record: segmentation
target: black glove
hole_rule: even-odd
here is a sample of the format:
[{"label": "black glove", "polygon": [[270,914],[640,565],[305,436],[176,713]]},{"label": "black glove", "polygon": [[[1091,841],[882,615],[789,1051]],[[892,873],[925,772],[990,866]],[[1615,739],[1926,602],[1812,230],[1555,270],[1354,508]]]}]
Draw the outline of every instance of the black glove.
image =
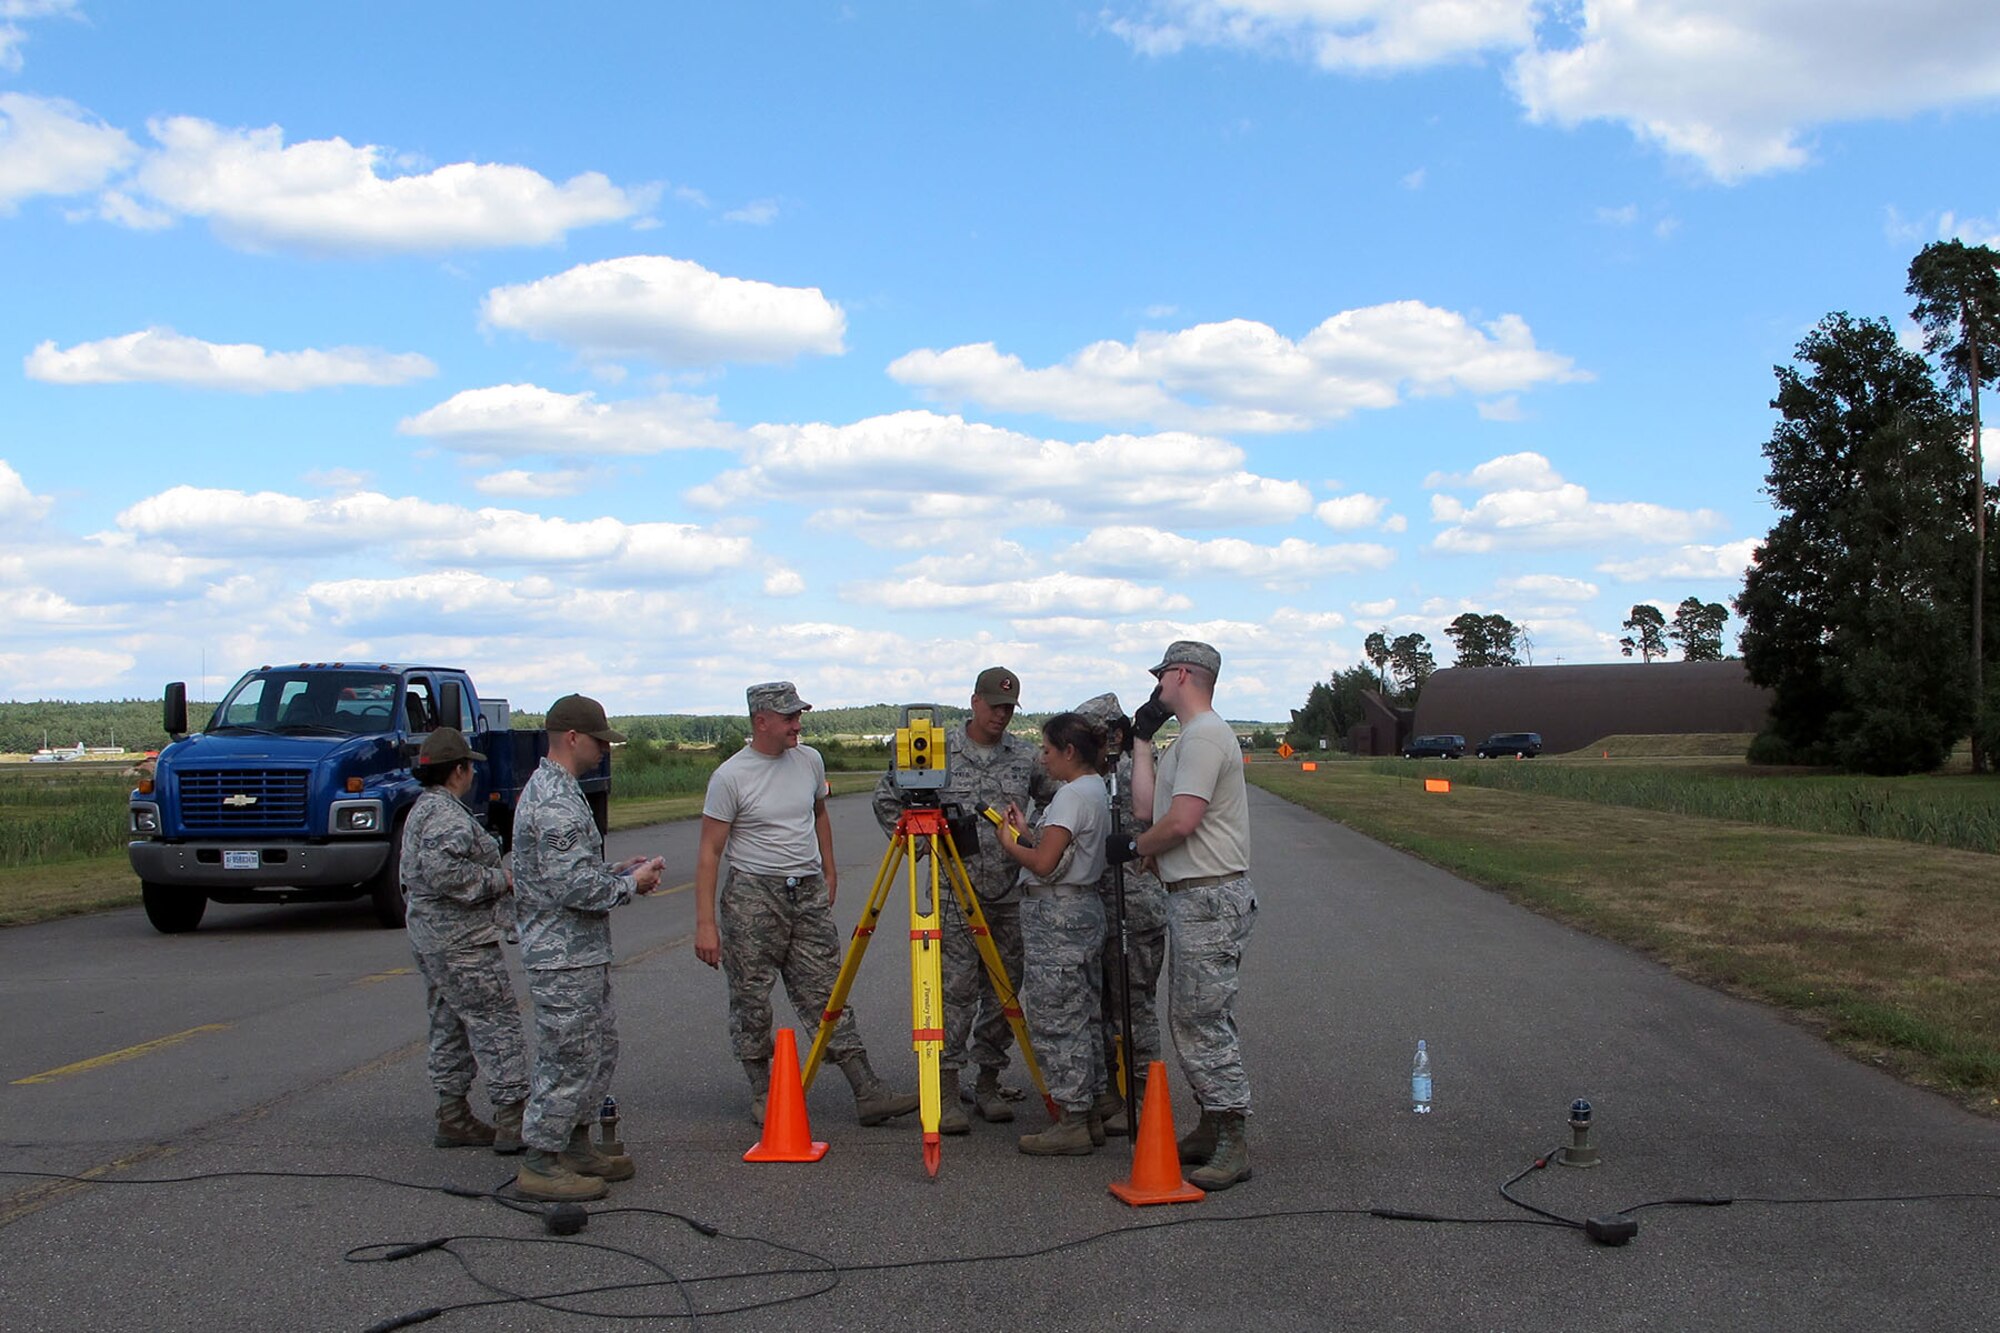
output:
[{"label": "black glove", "polygon": [[1150,742],[1167,720],[1173,716],[1172,710],[1160,700],[1161,689],[1157,684],[1149,699],[1136,710],[1132,720],[1132,734],[1138,739]]},{"label": "black glove", "polygon": [[1107,862],[1112,865],[1123,865],[1138,859],[1140,855],[1137,849],[1137,840],[1134,836],[1121,834],[1106,838],[1106,854]]}]

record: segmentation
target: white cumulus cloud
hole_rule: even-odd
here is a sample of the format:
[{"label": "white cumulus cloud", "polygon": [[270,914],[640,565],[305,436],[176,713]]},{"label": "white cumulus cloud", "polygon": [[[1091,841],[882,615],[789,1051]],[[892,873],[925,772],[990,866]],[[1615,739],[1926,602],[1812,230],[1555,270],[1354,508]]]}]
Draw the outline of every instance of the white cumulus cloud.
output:
[{"label": "white cumulus cloud", "polygon": [[466,507],[367,491],[319,498],[182,486],[142,500],[116,516],[118,529],[135,537],[160,542],[179,554],[283,558],[381,549],[425,568],[469,565],[557,570],[572,580],[642,586],[687,582],[747,565],[755,554],[748,538],[717,534],[693,525],[666,522],[630,523],[610,516],[576,521],[509,509]]},{"label": "white cumulus cloud", "polygon": [[399,433],[431,439],[449,449],[493,455],[647,455],[680,448],[729,446],[739,440],[737,430],[715,419],[715,399],[665,393],[650,398],[610,403],[599,402],[593,392],[566,394],[531,384],[504,384],[459,392],[443,402],[398,423]]},{"label": "white cumulus cloud", "polygon": [[23,361],[29,378],[60,384],[164,383],[249,393],[297,391],[344,385],[395,385],[436,374],[436,367],[427,357],[413,353],[391,353],[371,348],[343,347],[274,353],[254,344],[216,344],[180,334],[170,328],[158,327],[58,350],[53,341],[42,341]]},{"label": "white cumulus cloud", "polygon": [[481,311],[485,324],[569,344],[597,354],[643,356],[670,366],[704,366],[732,362],[784,362],[802,354],[841,354],[846,316],[817,288],[799,288],[719,275],[691,261],[659,255],[635,255],[580,265],[534,282],[491,289]]},{"label": "white cumulus cloud", "polygon": [[9,92],[0,94],[0,217],[13,214],[23,200],[40,195],[72,195],[94,190],[131,162],[138,150],[124,131],[106,125],[67,100]]},{"label": "white cumulus cloud", "polygon": [[1239,318],[1170,332],[1143,332],[1130,344],[1107,340],[1087,346],[1058,365],[1034,369],[989,343],[908,352],[889,365],[890,376],[938,400],[973,402],[992,409],[1041,413],[1067,420],[1147,423],[1179,429],[1227,431],[1296,431],[1335,421],[1361,409],[1392,408],[1407,393],[1423,396],[1463,392],[1486,395],[1586,377],[1567,358],[1537,347],[1526,321],[1510,314],[1476,327],[1461,314],[1410,300],[1336,313],[1295,341],[1262,322]]},{"label": "white cumulus cloud", "polygon": [[1570,126],[1601,118],[1623,122],[1641,137],[1697,162],[1721,181],[1801,165],[1809,158],[1805,138],[1814,126],[1976,104],[2000,96],[2000,9],[1982,0],[1910,0],[1894,6],[1859,0],[1804,5],[1795,0],[1587,0],[1574,44],[1524,50],[1514,67],[1513,82],[1532,119]]},{"label": "white cumulus cloud", "polygon": [[19,524],[37,521],[47,513],[53,503],[49,498],[35,495],[17,471],[5,459],[0,459],[0,524]]},{"label": "white cumulus cloud", "polygon": [[225,241],[244,248],[343,254],[437,253],[461,249],[554,244],[573,229],[628,219],[650,207],[654,191],[616,187],[600,173],[583,173],[559,185],[526,166],[457,162],[419,173],[395,174],[392,152],[374,145],[355,145],[340,137],[286,144],[282,128],[231,129],[191,116],[174,116],[148,122],[157,146],[145,155],[126,190],[175,215],[206,218]]},{"label": "white cumulus cloud", "polygon": [[1590,581],[1559,575],[1527,575],[1502,578],[1496,581],[1497,590],[1511,596],[1542,599],[1559,602],[1585,602],[1596,598],[1600,592],[1598,586]]},{"label": "white cumulus cloud", "polygon": [[1311,509],[1310,490],[1303,484],[1246,472],[1244,450],[1223,440],[1190,434],[1118,435],[1077,443],[1045,439],[924,411],[907,411],[845,424],[754,425],[743,465],[689,492],[694,502],[720,508],[781,499],[817,503],[822,524],[850,527],[869,541],[898,542],[904,535],[930,543],[949,525],[979,526],[1132,520],[1179,527],[1286,521]]},{"label": "white cumulus cloud", "polygon": [[[1517,454],[1495,459],[1474,469],[1465,482],[1494,487],[1468,505],[1450,494],[1432,496],[1432,519],[1445,526],[1432,543],[1437,550],[1459,553],[1483,553],[1502,548],[1538,548],[1620,543],[1658,546],[1687,543],[1723,523],[1720,515],[1708,509],[1686,511],[1646,502],[1605,502],[1592,499],[1584,487],[1565,481],[1539,454]],[[1462,479],[1434,477],[1426,484],[1453,485]]]},{"label": "white cumulus cloud", "polygon": [[1319,504],[1314,511],[1316,517],[1325,525],[1337,531],[1351,531],[1375,526],[1382,523],[1388,503],[1387,499],[1360,493],[1332,498]]},{"label": "white cumulus cloud", "polygon": [[1570,127],[1594,121],[1615,122],[1722,181],[1801,166],[1809,159],[1811,134],[1821,126],[1981,106],[2000,94],[2000,9],[1985,0],[1823,0],[1258,0],[1145,0],[1108,13],[1107,28],[1145,54],[1164,58],[1192,46],[1227,47],[1288,56],[1334,72],[1384,72],[1421,68],[1490,54],[1508,61],[1507,80],[1531,121]]},{"label": "white cumulus cloud", "polygon": [[1173,580],[1213,577],[1247,580],[1269,585],[1295,583],[1331,575],[1386,568],[1395,558],[1388,547],[1366,543],[1321,545],[1290,537],[1272,545],[1261,545],[1238,538],[1197,539],[1151,527],[1115,526],[1098,529],[1060,553],[1056,559],[1067,566],[1094,572],[1120,572]]},{"label": "white cumulus cloud", "polygon": [[1599,572],[1625,583],[1662,579],[1718,580],[1740,584],[1751,564],[1759,538],[1746,538],[1733,542],[1712,545],[1688,544],[1658,555],[1619,561],[1607,561],[1596,566]]},{"label": "white cumulus cloud", "polygon": [[1183,595],[1121,579],[1057,573],[1019,580],[1005,580],[982,583],[950,583],[927,577],[846,583],[839,592],[849,600],[895,610],[934,611],[977,609],[1010,616],[1097,614],[1129,614],[1158,610],[1185,610],[1193,604]]}]

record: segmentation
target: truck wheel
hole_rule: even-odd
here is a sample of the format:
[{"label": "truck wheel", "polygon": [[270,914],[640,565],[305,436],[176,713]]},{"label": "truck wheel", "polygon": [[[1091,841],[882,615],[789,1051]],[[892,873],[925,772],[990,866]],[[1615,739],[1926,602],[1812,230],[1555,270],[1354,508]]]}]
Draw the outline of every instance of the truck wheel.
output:
[{"label": "truck wheel", "polygon": [[182,933],[194,930],[203,918],[208,900],[201,890],[142,881],[142,897],[146,916],[156,930],[166,934]]},{"label": "truck wheel", "polygon": [[377,921],[382,927],[392,929],[404,927],[406,918],[406,896],[400,873],[401,847],[403,838],[404,820],[399,818],[395,824],[387,859],[382,869],[370,884],[370,898]]}]

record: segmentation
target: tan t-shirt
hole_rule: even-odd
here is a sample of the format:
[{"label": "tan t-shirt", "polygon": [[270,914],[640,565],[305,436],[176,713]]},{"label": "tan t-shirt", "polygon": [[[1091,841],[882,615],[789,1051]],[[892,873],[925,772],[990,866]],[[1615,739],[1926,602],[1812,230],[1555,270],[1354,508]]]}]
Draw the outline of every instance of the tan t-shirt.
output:
[{"label": "tan t-shirt", "polygon": [[1153,823],[1164,821],[1175,795],[1199,796],[1208,803],[1203,817],[1186,841],[1158,855],[1159,876],[1164,881],[1248,873],[1249,863],[1249,829],[1242,752],[1231,727],[1212,709],[1183,725],[1178,738],[1159,759],[1155,781]]},{"label": "tan t-shirt", "polygon": [[769,757],[746,745],[715,769],[708,786],[702,814],[732,825],[725,851],[731,865],[740,872],[769,875],[809,874],[821,871],[814,806],[829,793],[822,757],[811,746],[799,745]]}]

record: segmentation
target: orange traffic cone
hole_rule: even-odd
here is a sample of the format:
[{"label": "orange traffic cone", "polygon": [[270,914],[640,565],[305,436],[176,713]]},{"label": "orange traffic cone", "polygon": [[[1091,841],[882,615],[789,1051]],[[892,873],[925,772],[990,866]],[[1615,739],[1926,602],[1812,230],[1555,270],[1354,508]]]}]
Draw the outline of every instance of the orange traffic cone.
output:
[{"label": "orange traffic cone", "polygon": [[1130,1180],[1110,1183],[1109,1192],[1131,1206],[1199,1201],[1206,1192],[1188,1183],[1181,1175],[1178,1148],[1164,1062],[1155,1060],[1150,1065]]},{"label": "orange traffic cone", "polygon": [[777,1031],[762,1136],[758,1144],[744,1154],[745,1162],[816,1162],[828,1152],[829,1143],[812,1141],[809,1127],[794,1031],[787,1026]]}]

